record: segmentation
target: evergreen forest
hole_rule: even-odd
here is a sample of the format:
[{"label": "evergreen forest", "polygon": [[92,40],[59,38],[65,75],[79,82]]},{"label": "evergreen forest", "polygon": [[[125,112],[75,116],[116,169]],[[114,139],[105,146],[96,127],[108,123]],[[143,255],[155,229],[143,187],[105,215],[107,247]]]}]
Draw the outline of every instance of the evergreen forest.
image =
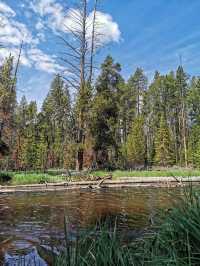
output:
[{"label": "evergreen forest", "polygon": [[121,75],[122,66],[110,56],[106,57],[99,70],[94,82],[85,84],[83,93],[76,93],[76,97],[72,97],[72,92],[69,85],[60,74],[55,75],[41,109],[35,101],[28,102],[24,96],[19,102],[16,97],[17,85],[17,77],[13,57],[9,56],[2,64],[0,68],[0,168],[4,170],[44,170],[49,168],[72,169],[80,170],[85,169],[137,169],[148,169],[152,167],[169,167],[173,166],[194,167],[199,168],[200,161],[200,78],[189,76],[181,65],[176,69],[166,74],[162,74],[156,71],[153,79],[149,81],[142,68],[138,67],[127,80]]}]

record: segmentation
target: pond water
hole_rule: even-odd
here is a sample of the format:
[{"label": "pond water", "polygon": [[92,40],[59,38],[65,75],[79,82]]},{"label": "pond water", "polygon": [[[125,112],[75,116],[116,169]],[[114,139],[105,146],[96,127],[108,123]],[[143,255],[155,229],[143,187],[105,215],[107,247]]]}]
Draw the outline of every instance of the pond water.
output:
[{"label": "pond water", "polygon": [[117,221],[118,230],[128,237],[132,238],[140,236],[148,227],[153,221],[157,213],[161,210],[165,210],[171,206],[175,197],[180,191],[176,189],[171,190],[158,188],[151,189],[147,188],[133,188],[129,189],[105,189],[94,191],[71,191],[43,193],[28,193],[4,194],[0,195],[0,265],[6,265],[10,266],[19,265],[51,265],[50,252],[53,246],[58,248],[63,245],[64,237],[64,216],[67,216],[69,230],[72,238],[76,236],[76,232],[81,231],[93,225],[100,220],[104,220],[108,217],[113,221]]}]

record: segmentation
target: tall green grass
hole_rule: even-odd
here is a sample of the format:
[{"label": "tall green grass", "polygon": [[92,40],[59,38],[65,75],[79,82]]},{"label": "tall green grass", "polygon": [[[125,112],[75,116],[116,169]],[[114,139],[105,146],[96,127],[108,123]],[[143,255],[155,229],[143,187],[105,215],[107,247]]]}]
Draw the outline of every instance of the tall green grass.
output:
[{"label": "tall green grass", "polygon": [[55,260],[55,266],[84,266],[89,265],[93,266],[97,265],[106,266],[124,266],[133,265],[132,248],[125,245],[125,247],[116,232],[116,226],[113,230],[109,230],[107,226],[104,225],[99,228],[89,232],[83,236],[79,239],[77,238],[76,242],[72,245],[67,237],[68,233],[65,230],[66,240],[66,251],[59,256]]},{"label": "tall green grass", "polygon": [[200,170],[194,169],[189,170],[185,169],[166,169],[164,170],[157,170],[139,171],[128,171],[118,170],[110,172],[106,171],[94,171],[92,174],[95,176],[102,176],[100,177],[110,174],[112,174],[114,179],[117,179],[121,177],[169,177],[176,176],[181,177],[200,176]]},{"label": "tall green grass", "polygon": [[91,172],[87,171],[80,172],[72,171],[67,171],[63,169],[50,169],[44,172],[38,171],[16,172],[0,172],[0,184],[5,182],[12,185],[22,185],[31,184],[46,183],[44,182],[50,183],[68,181],[66,182],[72,181],[89,180],[96,176],[103,177],[112,173],[113,179],[117,180],[122,177],[133,177],[131,178],[138,177],[144,178],[153,177],[170,177],[175,176],[179,177],[200,176],[200,170],[175,169],[170,169],[161,170],[141,171],[126,171],[118,170],[110,172],[104,171],[95,171]]},{"label": "tall green grass", "polygon": [[[144,265],[157,266],[165,265],[184,266],[200,266],[200,193],[189,188],[184,191],[184,195],[179,201],[178,206],[176,206],[171,210],[169,210],[165,218],[162,218],[157,226],[153,228],[153,233],[145,234],[142,239],[138,239],[129,243],[125,243],[116,235],[116,228],[112,231],[102,227],[100,232],[95,230],[86,236],[76,240],[76,243],[72,244],[67,240],[66,243],[66,251],[56,258],[55,265],[60,266],[68,265],[75,266],[115,266],[127,266],[131,265],[140,266]],[[68,234],[66,230],[66,236]]]},{"label": "tall green grass", "polygon": [[139,254],[144,254],[142,262],[146,265],[178,265],[182,266],[187,265],[200,265],[200,193],[193,190],[191,186],[188,189],[184,190],[184,194],[183,198],[179,201],[179,205],[171,210],[168,214],[163,224],[159,227],[157,232],[154,236],[149,239],[146,239],[143,244]]},{"label": "tall green grass", "polygon": [[15,173],[13,176],[12,180],[11,180],[10,184],[15,185],[35,184],[42,184],[46,182],[48,183],[61,182],[66,181],[66,178],[62,176],[53,176],[49,174],[43,173]]}]

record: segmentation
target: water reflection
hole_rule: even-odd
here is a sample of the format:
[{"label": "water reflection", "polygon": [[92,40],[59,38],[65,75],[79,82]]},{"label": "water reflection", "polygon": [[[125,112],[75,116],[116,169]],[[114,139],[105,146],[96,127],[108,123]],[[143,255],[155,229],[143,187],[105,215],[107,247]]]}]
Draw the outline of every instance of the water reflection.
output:
[{"label": "water reflection", "polygon": [[86,191],[72,191],[52,193],[21,193],[10,195],[0,195],[0,265],[21,265],[16,262],[17,259],[23,259],[23,265],[36,265],[50,265],[50,246],[59,247],[63,245],[64,239],[64,232],[63,228],[64,220],[64,216],[68,216],[71,237],[75,237],[77,231],[80,231],[96,223],[97,220],[102,220],[109,216],[115,222],[117,216],[117,226],[123,233],[129,237],[133,237],[137,236],[154,221],[154,218],[158,210],[168,208],[171,204],[175,194],[179,193],[178,189],[174,189],[169,192],[167,189],[143,189],[135,188],[133,189],[125,189],[121,190],[115,189],[110,190]]}]

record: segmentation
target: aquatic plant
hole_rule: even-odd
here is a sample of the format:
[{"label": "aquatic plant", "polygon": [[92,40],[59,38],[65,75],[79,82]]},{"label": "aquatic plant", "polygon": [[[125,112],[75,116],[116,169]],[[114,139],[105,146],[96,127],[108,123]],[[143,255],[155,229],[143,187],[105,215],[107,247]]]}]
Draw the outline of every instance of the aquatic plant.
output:
[{"label": "aquatic plant", "polygon": [[[74,266],[78,265],[83,266],[109,266],[115,265],[120,266],[125,266],[133,265],[137,266],[148,265],[152,266],[171,265],[182,266],[186,265],[193,266],[200,266],[200,203],[199,193],[190,187],[186,189],[183,189],[183,194],[177,206],[170,210],[168,210],[166,217],[160,220],[160,225],[154,226],[154,233],[145,234],[144,237],[127,244],[122,241],[116,234],[116,228],[112,231],[104,226],[100,228],[100,231],[94,230],[89,234],[84,237],[77,239],[75,244],[71,245],[67,239],[66,244],[66,251],[56,258],[55,263],[56,266],[69,265]],[[66,239],[68,233],[65,229]]]},{"label": "aquatic plant", "polygon": [[143,253],[143,265],[182,265],[180,266],[189,265],[200,265],[200,201],[199,192],[194,191],[191,186],[190,188],[184,189],[184,195],[178,205],[169,211],[164,221],[158,228],[156,234],[152,236],[148,239],[145,239],[142,246],[138,247],[140,251],[139,254],[139,258]]},{"label": "aquatic plant", "polygon": [[97,227],[80,238],[81,239],[77,238],[74,244],[70,243],[67,230],[65,228],[66,244],[66,251],[61,254],[60,256],[55,259],[55,266],[80,266],[93,265],[110,266],[133,265],[132,256],[133,252],[131,246],[124,245],[123,243],[117,234],[116,227],[112,230],[107,227],[107,225],[97,225]]}]

